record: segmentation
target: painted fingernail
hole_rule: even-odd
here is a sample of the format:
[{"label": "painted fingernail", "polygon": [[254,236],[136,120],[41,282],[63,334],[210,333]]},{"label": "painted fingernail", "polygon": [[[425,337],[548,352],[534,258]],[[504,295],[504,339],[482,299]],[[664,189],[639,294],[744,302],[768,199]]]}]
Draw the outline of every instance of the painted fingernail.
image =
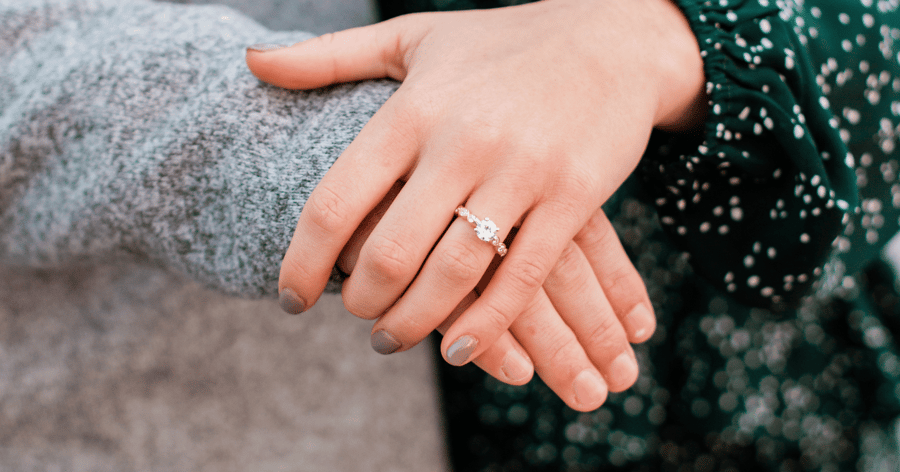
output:
[{"label": "painted fingernail", "polygon": [[386,355],[397,351],[401,347],[401,343],[388,332],[384,330],[378,330],[372,334],[370,339],[372,348],[380,354]]},{"label": "painted fingernail", "polygon": [[501,369],[501,370],[508,380],[512,382],[519,382],[527,378],[532,375],[533,367],[531,363],[521,354],[514,349],[505,356]]},{"label": "painted fingernail", "polygon": [[654,314],[643,304],[639,304],[632,309],[625,317],[623,321],[627,332],[631,333],[635,339],[644,339],[649,333],[650,327],[655,325]]},{"label": "painted fingernail", "polygon": [[288,45],[281,44],[265,43],[255,44],[247,47],[247,49],[259,52],[266,52],[281,49],[288,47]]},{"label": "painted fingernail", "polygon": [[477,340],[471,336],[467,335],[458,339],[447,349],[446,356],[449,363],[456,366],[460,366],[466,363],[471,355],[477,347]]},{"label": "painted fingernail", "polygon": [[608,391],[606,384],[600,376],[591,369],[586,369],[577,375],[573,383],[573,388],[576,402],[584,408],[597,408],[605,401]]},{"label": "painted fingernail", "polygon": [[631,386],[637,378],[639,369],[636,361],[631,353],[626,352],[621,354],[610,364],[608,369],[611,382],[614,391],[621,391]]},{"label": "painted fingernail", "polygon": [[284,288],[279,295],[279,302],[282,310],[289,314],[295,315],[304,312],[306,308],[305,304],[301,298],[290,288]]}]

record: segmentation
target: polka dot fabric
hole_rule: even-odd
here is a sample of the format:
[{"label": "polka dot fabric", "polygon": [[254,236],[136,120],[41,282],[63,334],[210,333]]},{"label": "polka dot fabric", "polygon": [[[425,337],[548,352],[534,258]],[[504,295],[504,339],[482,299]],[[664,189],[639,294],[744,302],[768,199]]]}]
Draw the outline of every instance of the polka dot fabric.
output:
[{"label": "polka dot fabric", "polygon": [[822,266],[832,252],[832,244],[846,222],[846,214],[858,211],[857,189],[852,167],[855,159],[831,121],[833,114],[816,79],[816,70],[804,36],[796,34],[793,25],[806,23],[792,4],[779,7],[767,0],[749,1],[721,0],[703,3],[680,2],[697,35],[705,63],[710,111],[700,143],[677,136],[662,140],[646,157],[641,171],[655,199],[663,226],[675,241],[690,254],[693,268],[736,298],[750,304],[778,309],[796,304],[822,272]]},{"label": "polka dot fabric", "polygon": [[441,367],[451,453],[456,471],[867,471],[896,470],[900,459],[900,296],[895,269],[881,260],[884,245],[900,228],[900,12],[897,0],[733,1],[702,2],[679,0],[703,48],[710,104],[706,125],[696,136],[655,134],[638,173],[604,207],[647,287],[660,324],[651,341],[634,347],[642,370],[635,387],[611,397],[595,412],[580,413],[567,408],[538,378],[523,387],[504,386],[474,368]]}]

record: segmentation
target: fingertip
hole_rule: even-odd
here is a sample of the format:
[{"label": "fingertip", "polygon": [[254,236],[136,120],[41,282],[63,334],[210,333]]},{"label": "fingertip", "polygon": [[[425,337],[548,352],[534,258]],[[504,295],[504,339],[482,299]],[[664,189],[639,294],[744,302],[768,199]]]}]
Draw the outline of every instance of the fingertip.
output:
[{"label": "fingertip", "polygon": [[280,291],[279,298],[279,303],[283,311],[289,314],[296,315],[306,311],[307,305],[305,301],[292,289],[287,286]]},{"label": "fingertip", "polygon": [[260,80],[269,84],[288,89],[314,88],[318,83],[308,83],[309,74],[302,68],[303,63],[299,63],[293,58],[296,54],[293,50],[298,43],[292,46],[277,44],[262,43],[258,45],[249,46],[246,51],[245,61],[252,74]]},{"label": "fingertip", "polygon": [[532,361],[524,354],[512,348],[506,355],[501,366],[501,372],[505,378],[501,380],[511,385],[523,385],[529,382],[533,376],[534,372],[534,366]]},{"label": "fingertip", "polygon": [[650,339],[655,331],[656,325],[656,320],[655,316],[650,308],[643,304],[638,304],[624,317],[623,324],[630,343],[642,343]]},{"label": "fingertip", "polygon": [[445,358],[448,363],[455,366],[461,366],[467,363],[478,346],[478,340],[474,337],[470,335],[464,335],[452,343],[445,351]]},{"label": "fingertip", "polygon": [[575,409],[582,412],[592,411],[600,407],[605,401],[609,392],[608,386],[601,376],[594,369],[585,369],[578,374],[575,378],[572,385],[574,396],[574,405],[570,405]]},{"label": "fingertip", "polygon": [[285,48],[289,46],[284,44],[268,43],[258,43],[247,47],[247,53],[254,52],[267,52]]},{"label": "fingertip", "polygon": [[629,350],[628,352],[623,352],[615,359],[612,362],[606,370],[608,372],[607,381],[608,388],[610,392],[622,392],[633,386],[639,375],[639,367],[635,357],[633,351]]},{"label": "fingertip", "polygon": [[403,346],[390,332],[380,329],[372,333],[370,340],[373,349],[380,354],[385,355],[391,354],[398,351]]}]

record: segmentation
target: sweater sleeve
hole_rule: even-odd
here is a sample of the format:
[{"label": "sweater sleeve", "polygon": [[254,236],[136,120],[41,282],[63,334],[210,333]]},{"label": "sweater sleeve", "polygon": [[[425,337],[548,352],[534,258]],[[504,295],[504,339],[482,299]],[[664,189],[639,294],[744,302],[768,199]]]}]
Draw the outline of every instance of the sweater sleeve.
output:
[{"label": "sweater sleeve", "polygon": [[796,25],[803,22],[793,3],[764,0],[678,0],[696,35],[704,58],[709,104],[708,117],[700,136],[656,136],[640,168],[641,178],[655,201],[664,229],[689,256],[694,270],[742,302],[777,309],[797,302],[822,272],[822,267],[832,252],[832,246],[850,215],[859,211],[856,182],[853,172],[854,157],[842,140],[827,99],[823,96],[806,40],[795,32]]},{"label": "sweater sleeve", "polygon": [[10,266],[51,267],[87,259],[134,257],[160,263],[221,291],[251,297],[276,294],[280,263],[305,200],[332,163],[397,86],[393,82],[379,81],[344,85],[310,92],[284,91],[261,83],[247,71],[243,58],[246,45],[262,42],[292,43],[310,37],[307,33],[271,33],[231,9],[115,0],[0,0],[0,262]]}]

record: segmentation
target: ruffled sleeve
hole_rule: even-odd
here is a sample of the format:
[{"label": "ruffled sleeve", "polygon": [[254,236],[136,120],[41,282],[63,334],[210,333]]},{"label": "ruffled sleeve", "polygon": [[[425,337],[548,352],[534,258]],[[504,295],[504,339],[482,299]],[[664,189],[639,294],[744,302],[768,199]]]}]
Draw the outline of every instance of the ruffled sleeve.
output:
[{"label": "ruffled sleeve", "polygon": [[793,28],[795,12],[766,0],[727,0],[711,1],[677,0],[698,39],[705,65],[709,106],[707,120],[700,136],[655,136],[639,170],[644,183],[656,203],[662,225],[680,247],[688,253],[694,270],[744,303],[777,309],[797,302],[818,277],[848,214],[858,207],[857,189],[852,168],[854,158],[842,141],[826,99],[822,95],[808,52]]}]

